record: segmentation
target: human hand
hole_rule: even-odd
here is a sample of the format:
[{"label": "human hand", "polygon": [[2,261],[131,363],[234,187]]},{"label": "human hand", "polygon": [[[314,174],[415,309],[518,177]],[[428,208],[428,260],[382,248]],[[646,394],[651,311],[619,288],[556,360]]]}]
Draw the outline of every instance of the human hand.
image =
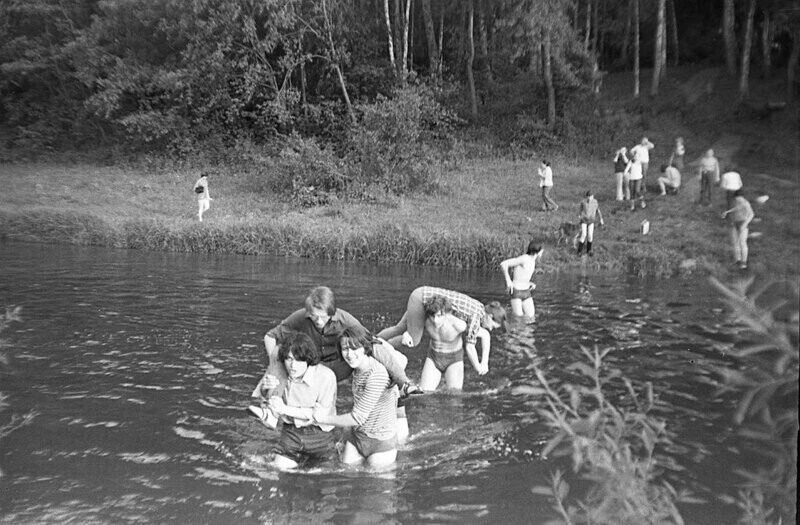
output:
[{"label": "human hand", "polygon": [[277,388],[279,385],[279,381],[277,377],[269,373],[265,373],[261,380],[261,384],[262,390],[271,390]]},{"label": "human hand", "polygon": [[725,219],[727,215],[727,211],[723,212],[722,212],[720,216],[722,218],[720,219]]},{"label": "human hand", "polygon": [[509,284],[507,286],[507,290],[509,294],[509,295],[513,294],[514,289],[513,285]]},{"label": "human hand", "polygon": [[603,227],[604,227],[604,221],[601,220],[600,222],[600,226]]},{"label": "human hand", "polygon": [[478,375],[482,376],[488,373],[488,363],[479,363],[477,370]]},{"label": "human hand", "polygon": [[402,345],[409,347],[413,347],[414,345],[412,336],[411,336],[407,331],[402,334],[401,341]]},{"label": "human hand", "polygon": [[268,401],[268,405],[271,410],[277,415],[283,415],[284,411],[285,411],[286,405],[280,397],[276,396],[272,396]]}]

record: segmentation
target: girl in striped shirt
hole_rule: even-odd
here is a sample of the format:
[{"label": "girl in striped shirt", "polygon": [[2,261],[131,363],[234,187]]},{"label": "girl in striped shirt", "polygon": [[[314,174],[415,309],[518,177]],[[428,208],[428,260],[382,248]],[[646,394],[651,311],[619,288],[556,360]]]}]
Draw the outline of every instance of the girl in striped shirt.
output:
[{"label": "girl in striped shirt", "polygon": [[393,386],[385,367],[372,357],[372,347],[376,342],[362,326],[355,326],[346,329],[339,340],[343,358],[353,370],[352,381],[353,407],[350,413],[334,415],[326,414],[322,411],[314,412],[314,421],[319,424],[327,424],[342,427],[353,427],[350,437],[346,440],[341,459],[346,464],[361,464],[364,460],[370,467],[384,467],[394,463],[397,455],[396,410],[398,393],[397,388]]}]

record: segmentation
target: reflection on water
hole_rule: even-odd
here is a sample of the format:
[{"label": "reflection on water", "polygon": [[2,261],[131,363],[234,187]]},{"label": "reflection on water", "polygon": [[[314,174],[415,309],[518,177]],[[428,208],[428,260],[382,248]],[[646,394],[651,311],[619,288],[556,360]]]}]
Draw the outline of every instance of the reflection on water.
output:
[{"label": "reflection on water", "polygon": [[[659,397],[658,413],[666,419],[676,444],[663,457],[667,477],[678,487],[689,487],[702,495],[719,494],[737,481],[731,471],[743,461],[729,427],[731,405],[712,396],[718,384],[712,370],[736,341],[736,331],[703,281],[645,281],[597,276],[543,276],[536,285],[537,323],[513,325],[509,333],[495,336],[489,375],[480,378],[468,370],[463,395],[437,394],[413,397],[407,408],[412,436],[401,448],[395,470],[379,473],[329,464],[295,474],[272,471],[265,461],[278,435],[247,415],[248,396],[262,369],[263,333],[300,305],[308,288],[323,283],[335,289],[338,304],[375,331],[399,319],[410,291],[423,283],[455,288],[485,300],[506,300],[501,274],[377,265],[351,265],[253,257],[163,254],[2,243],[0,247],[0,306],[21,305],[24,320],[4,335],[12,341],[10,366],[0,377],[14,412],[39,411],[33,423],[3,439],[0,455],[0,520],[7,523],[76,522],[166,522],[343,523],[466,522],[543,523],[554,516],[547,500],[529,492],[561,463],[539,456],[550,435],[536,412],[537,399],[525,393],[537,365],[556,384],[575,379],[567,366],[581,359],[580,346],[614,347],[606,360],[634,380],[652,382]],[[718,523],[733,512],[712,499],[709,504],[681,508],[689,523]],[[409,355],[410,376],[418,378],[425,355],[420,348]],[[351,406],[349,385],[340,386],[340,405]]]}]

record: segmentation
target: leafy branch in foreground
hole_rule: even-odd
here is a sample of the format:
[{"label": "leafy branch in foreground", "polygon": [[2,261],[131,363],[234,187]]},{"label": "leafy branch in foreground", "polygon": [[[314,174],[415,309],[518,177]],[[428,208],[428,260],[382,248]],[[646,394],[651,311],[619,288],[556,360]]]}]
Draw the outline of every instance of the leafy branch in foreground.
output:
[{"label": "leafy branch in foreground", "polygon": [[797,282],[779,283],[770,282],[756,287],[752,278],[742,282],[737,288],[728,287],[712,277],[711,282],[719,291],[739,322],[746,326],[745,342],[730,352],[739,362],[717,369],[725,384],[716,395],[734,392],[740,397],[733,421],[739,426],[739,434],[752,442],[752,452],[764,457],[766,463],[755,471],[737,470],[746,480],[736,499],[731,501],[742,509],[742,523],[794,523],[796,518],[798,409],[798,373],[800,350],[799,318],[798,305],[800,294]]},{"label": "leafy branch in foreground", "polygon": [[[547,407],[539,410],[547,425],[557,432],[543,450],[543,456],[571,456],[573,471],[590,486],[585,496],[574,504],[567,503],[570,488],[559,470],[552,474],[550,486],[533,486],[532,493],[552,496],[554,509],[565,523],[605,523],[624,524],[667,523],[682,524],[683,520],[676,506],[676,501],[688,501],[688,494],[678,493],[668,482],[658,480],[657,462],[654,456],[656,446],[670,444],[665,422],[650,413],[655,404],[651,383],[644,386],[644,395],[636,392],[634,385],[617,370],[603,371],[603,359],[611,349],[600,350],[581,347],[587,362],[575,362],[567,368],[583,375],[588,385],[566,384],[559,388],[550,384],[541,369],[534,368],[540,387],[533,390],[545,397]],[[622,385],[630,399],[627,408],[615,405],[605,393],[610,388],[618,389]]]}]

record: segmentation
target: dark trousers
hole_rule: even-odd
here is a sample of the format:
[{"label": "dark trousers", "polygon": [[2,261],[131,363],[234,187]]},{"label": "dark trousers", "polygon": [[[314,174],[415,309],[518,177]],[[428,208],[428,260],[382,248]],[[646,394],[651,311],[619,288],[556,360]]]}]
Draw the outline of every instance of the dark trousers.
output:
[{"label": "dark trousers", "polygon": [[550,192],[553,186],[542,186],[542,192],[543,206],[546,211],[552,209],[554,210],[558,208],[558,206],[555,202],[550,196]]},{"label": "dark trousers", "polygon": [[712,179],[713,173],[711,172],[705,171],[701,173],[700,188],[700,204],[711,204],[711,199]]}]

